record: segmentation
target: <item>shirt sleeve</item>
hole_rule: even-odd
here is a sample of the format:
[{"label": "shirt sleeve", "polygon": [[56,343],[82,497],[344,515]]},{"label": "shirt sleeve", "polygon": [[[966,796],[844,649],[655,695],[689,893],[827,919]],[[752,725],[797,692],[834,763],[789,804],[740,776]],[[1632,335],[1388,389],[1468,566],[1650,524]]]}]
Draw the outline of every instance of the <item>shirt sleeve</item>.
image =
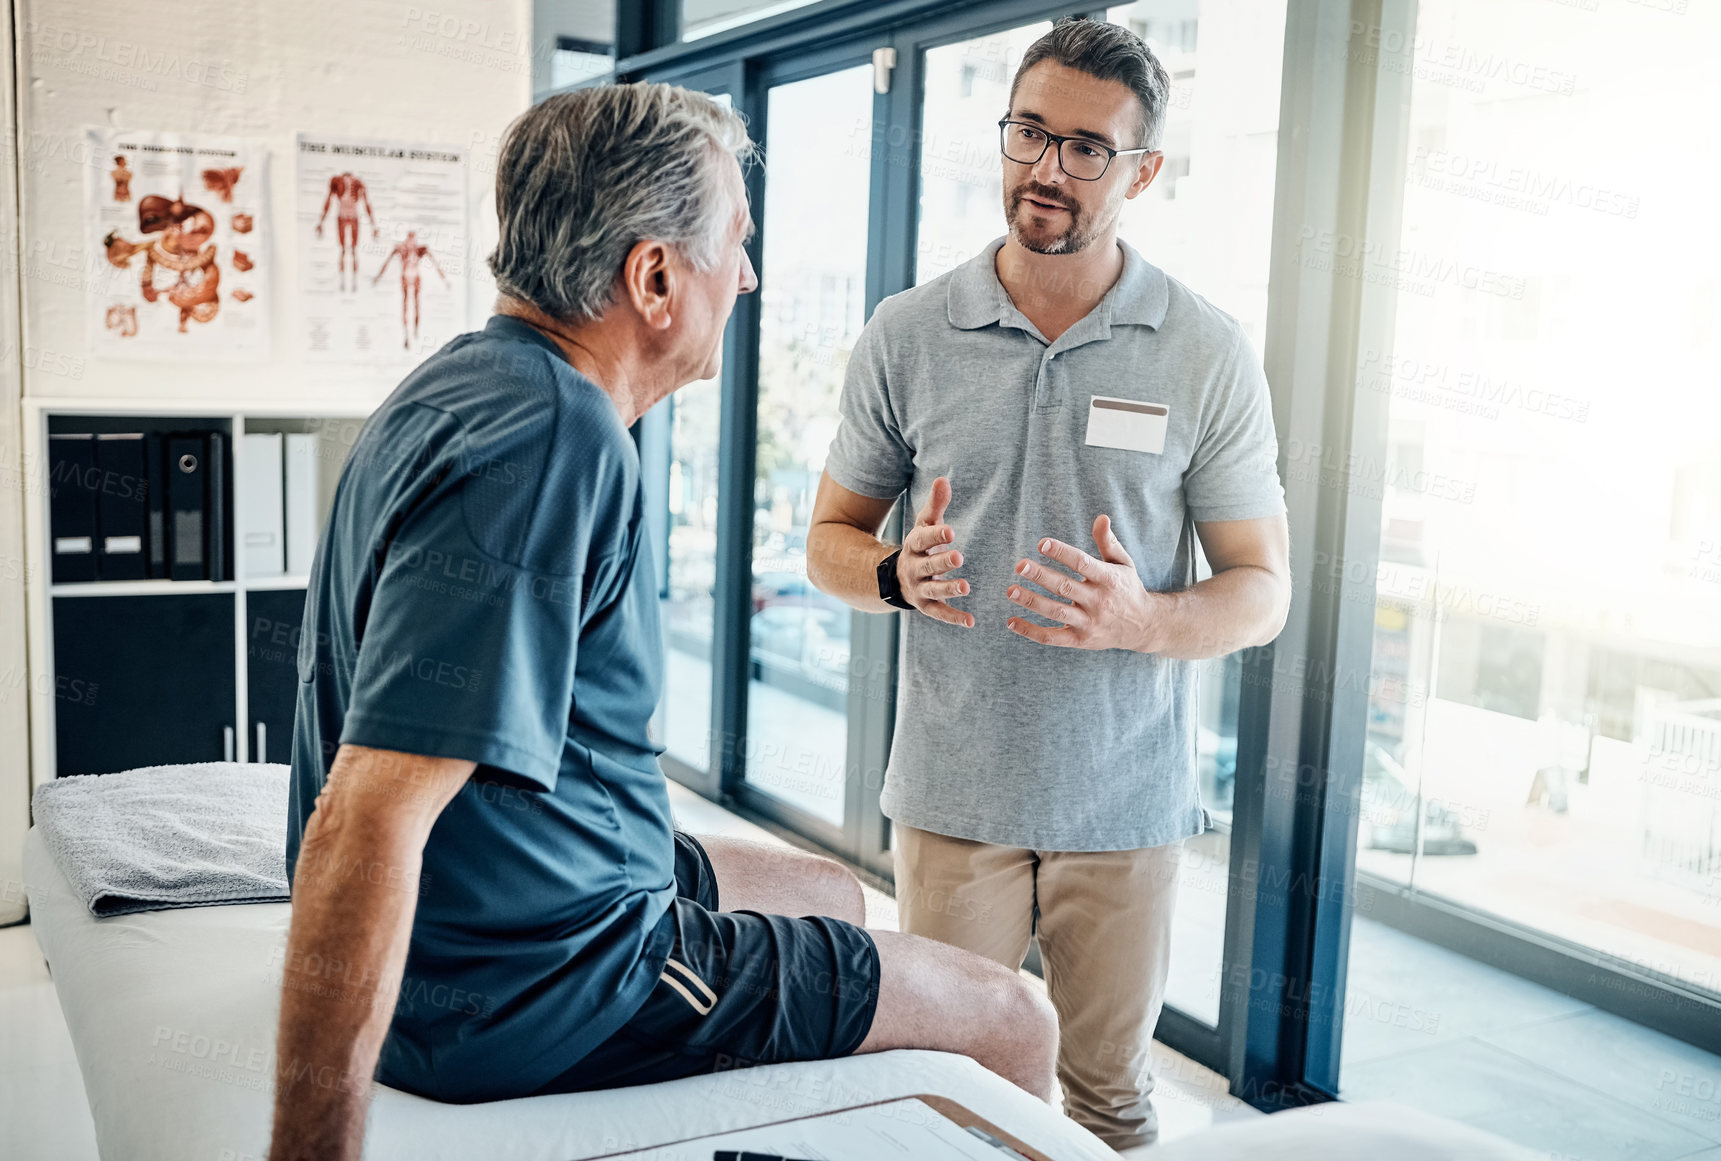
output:
[{"label": "shirt sleeve", "polygon": [[1284,492],[1277,470],[1278,449],[1268,385],[1261,367],[1239,329],[1233,348],[1215,383],[1217,405],[1210,412],[1184,478],[1185,498],[1189,513],[1197,523],[1266,518],[1285,513]]},{"label": "shirt sleeve", "polygon": [[854,492],[877,499],[895,499],[910,483],[913,471],[912,451],[902,434],[890,397],[880,324],[876,315],[860,336],[848,362],[840,406],[840,423],[827,457],[825,470],[836,483]]},{"label": "shirt sleeve", "polygon": [[[359,634],[359,650],[341,742],[476,762],[546,791],[555,789],[572,706],[578,641],[594,579],[613,575],[616,551],[603,527],[626,483],[604,469],[606,456],[548,455],[543,447],[474,456],[462,452],[441,482],[415,503],[386,547]],[[560,503],[536,502],[533,497],[563,497]],[[517,469],[503,476],[500,463]]]}]

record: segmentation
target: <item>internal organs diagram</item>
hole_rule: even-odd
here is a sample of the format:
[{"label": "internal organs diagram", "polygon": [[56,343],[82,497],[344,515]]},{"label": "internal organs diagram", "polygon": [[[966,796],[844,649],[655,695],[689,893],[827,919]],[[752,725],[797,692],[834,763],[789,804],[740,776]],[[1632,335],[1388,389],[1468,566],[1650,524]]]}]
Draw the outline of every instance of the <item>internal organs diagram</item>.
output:
[{"label": "internal organs diagram", "polygon": [[233,188],[239,181],[242,171],[242,167],[203,170],[202,177],[206,190],[215,193],[224,203],[232,203]]},{"label": "internal organs diagram", "polygon": [[216,247],[208,243],[214,231],[214,218],[201,207],[151,194],[138,202],[139,230],[146,238],[135,243],[122,238],[113,230],[102,240],[110,264],[125,269],[139,252],[144,255],[140,288],[145,301],[156,302],[164,293],[169,303],[179,309],[178,332],[186,333],[189,320],[209,323],[219,313],[219,270],[216,264]]},{"label": "internal organs diagram", "polygon": [[373,240],[379,237],[375,219],[364,182],[348,171],[331,177],[329,188],[315,230],[316,237],[322,238],[323,226],[331,203],[337,205],[337,236],[340,249],[338,260],[341,290],[347,290],[346,273],[350,258],[352,275],[352,290],[356,291],[358,272],[357,246],[359,225],[358,211],[361,204],[371,224]]},{"label": "internal organs diagram", "polygon": [[109,175],[113,182],[113,202],[127,202],[131,200],[130,184],[134,175],[124,154],[114,156],[115,168],[109,171]]},{"label": "internal organs diagram", "polygon": [[373,286],[379,281],[395,258],[399,256],[401,267],[403,348],[410,348],[419,328],[421,279],[419,264],[421,260],[427,260],[446,284],[448,280],[428,248],[418,242],[415,231],[408,230],[404,240],[392,249],[373,280]]}]

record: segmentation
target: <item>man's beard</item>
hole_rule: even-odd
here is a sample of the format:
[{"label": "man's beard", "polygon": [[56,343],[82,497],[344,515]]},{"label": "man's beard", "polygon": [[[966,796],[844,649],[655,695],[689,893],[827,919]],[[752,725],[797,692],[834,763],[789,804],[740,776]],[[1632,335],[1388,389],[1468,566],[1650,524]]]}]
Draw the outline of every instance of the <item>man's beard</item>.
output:
[{"label": "man's beard", "polygon": [[[1094,240],[1095,232],[1087,227],[1081,207],[1063,197],[1054,189],[1031,182],[1025,182],[1005,194],[1006,219],[1011,236],[1027,250],[1044,254],[1065,254],[1081,251]],[[1018,223],[1018,214],[1029,196],[1063,207],[1069,215],[1070,221],[1064,230],[1050,238],[1029,237]],[[1038,213],[1033,207],[1029,207],[1029,213]]]}]

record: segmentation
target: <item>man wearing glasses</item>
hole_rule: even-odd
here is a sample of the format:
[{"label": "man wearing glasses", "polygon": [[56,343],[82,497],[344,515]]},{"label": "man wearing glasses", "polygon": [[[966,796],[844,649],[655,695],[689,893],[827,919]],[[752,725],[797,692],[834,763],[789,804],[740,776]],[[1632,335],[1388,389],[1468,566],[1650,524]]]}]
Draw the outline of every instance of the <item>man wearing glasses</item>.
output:
[{"label": "man wearing glasses", "polygon": [[[892,820],[901,925],[1019,968],[1035,937],[1061,1030],[1058,1071],[1069,1113],[1118,1149],[1155,1137],[1149,1044],[1162,1005],[1181,842],[1204,827],[1195,774],[1195,661],[1270,641],[1281,630],[1289,603],[1288,536],[1267,382],[1238,324],[1117,240],[1120,207],[1153,182],[1170,83],[1141,39],[1120,26],[1078,19],[1060,24],[1025,53],[1000,130],[1007,235],[949,274],[882,302],[855,347],[809,538],[809,571],[815,584],[863,611],[905,610],[899,708],[881,805]],[[876,538],[902,493],[917,514],[900,547]],[[1192,585],[1195,536],[1213,575]]]}]

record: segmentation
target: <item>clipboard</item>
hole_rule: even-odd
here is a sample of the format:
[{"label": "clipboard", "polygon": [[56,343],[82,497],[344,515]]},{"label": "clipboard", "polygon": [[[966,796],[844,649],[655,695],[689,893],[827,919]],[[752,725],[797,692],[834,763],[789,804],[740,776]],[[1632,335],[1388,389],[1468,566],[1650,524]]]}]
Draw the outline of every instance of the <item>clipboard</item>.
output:
[{"label": "clipboard", "polygon": [[[666,1158],[683,1155],[691,1161],[709,1161],[714,1150],[730,1144],[723,1139],[854,1114],[863,1110],[918,1101],[960,1130],[991,1146],[999,1161],[1058,1161],[1017,1138],[952,1099],[922,1092],[796,1118],[790,1118],[737,1130],[732,1129],[620,1152],[601,1155],[590,1160],[639,1157]],[[708,1148],[702,1147],[701,1142],[721,1142]]]}]

